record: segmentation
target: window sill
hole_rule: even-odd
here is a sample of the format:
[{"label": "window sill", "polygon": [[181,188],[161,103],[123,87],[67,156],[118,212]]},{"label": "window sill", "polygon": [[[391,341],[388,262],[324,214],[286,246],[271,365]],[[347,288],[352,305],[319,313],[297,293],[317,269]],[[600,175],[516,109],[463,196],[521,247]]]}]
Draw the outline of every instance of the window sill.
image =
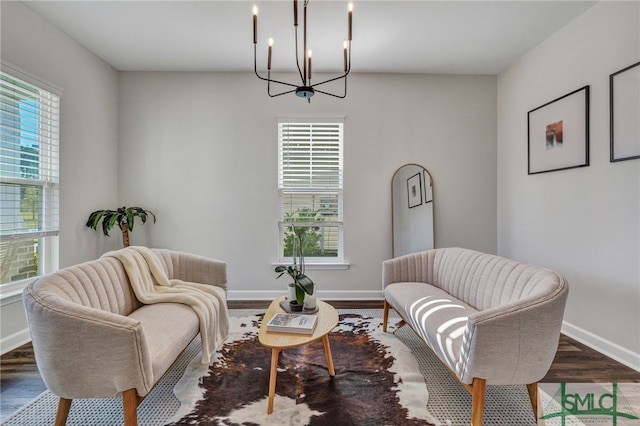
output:
[{"label": "window sill", "polygon": [[[310,270],[346,270],[350,268],[350,263],[342,262],[338,263],[324,262],[313,263],[305,262],[305,269]],[[291,265],[287,262],[282,262],[280,263],[272,263],[272,268],[280,265]]]},{"label": "window sill", "polygon": [[0,307],[8,304],[15,303],[21,299],[23,290],[32,279],[25,280],[8,284],[3,284],[0,288]]}]

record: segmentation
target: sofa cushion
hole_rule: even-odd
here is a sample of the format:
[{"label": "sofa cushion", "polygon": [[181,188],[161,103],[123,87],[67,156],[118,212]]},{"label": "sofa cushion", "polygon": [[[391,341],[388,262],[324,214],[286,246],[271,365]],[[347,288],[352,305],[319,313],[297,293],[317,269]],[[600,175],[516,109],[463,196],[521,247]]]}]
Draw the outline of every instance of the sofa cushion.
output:
[{"label": "sofa cushion", "polygon": [[384,290],[384,297],[403,317],[420,337],[425,340],[440,359],[454,371],[460,355],[464,332],[467,325],[467,318],[478,311],[458,300],[439,288],[429,284],[413,282],[400,282],[388,285]]},{"label": "sofa cushion", "polygon": [[199,332],[199,320],[193,309],[189,305],[178,303],[159,303],[142,306],[127,317],[140,321],[143,329],[151,357],[152,367],[155,382],[163,375],[183,350]]}]

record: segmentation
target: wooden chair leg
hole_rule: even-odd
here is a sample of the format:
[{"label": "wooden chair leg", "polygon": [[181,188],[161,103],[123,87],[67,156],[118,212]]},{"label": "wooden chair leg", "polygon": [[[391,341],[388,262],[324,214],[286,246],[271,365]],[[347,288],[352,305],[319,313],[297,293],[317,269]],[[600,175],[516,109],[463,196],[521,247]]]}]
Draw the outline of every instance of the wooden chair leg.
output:
[{"label": "wooden chair leg", "polygon": [[485,379],[475,378],[474,377],[472,385],[472,407],[471,426],[482,426],[485,395],[486,381]]},{"label": "wooden chair leg", "polygon": [[124,391],[122,395],[123,400],[124,420],[124,426],[137,426],[137,409],[139,401],[136,391],[136,389],[129,389]]},{"label": "wooden chair leg", "polygon": [[387,327],[389,312],[390,307],[389,303],[388,303],[385,298],[384,302],[383,319],[383,332],[385,332],[387,331]]},{"label": "wooden chair leg", "polygon": [[56,416],[54,424],[56,426],[65,426],[72,402],[72,399],[68,399],[60,397]]},{"label": "wooden chair leg", "polygon": [[530,399],[532,407],[535,420],[538,421],[538,404],[539,398],[538,391],[538,387],[537,383],[533,383],[527,385],[528,392]]}]

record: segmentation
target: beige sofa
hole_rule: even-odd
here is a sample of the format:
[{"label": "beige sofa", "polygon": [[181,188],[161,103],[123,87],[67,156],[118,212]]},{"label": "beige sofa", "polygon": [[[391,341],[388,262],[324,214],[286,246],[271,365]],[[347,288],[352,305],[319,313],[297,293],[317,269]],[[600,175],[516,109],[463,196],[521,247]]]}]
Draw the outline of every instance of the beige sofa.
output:
[{"label": "beige sofa", "polygon": [[[190,306],[178,303],[161,303],[145,305],[136,299],[122,263],[114,257],[107,257],[63,269],[35,280],[26,287],[23,294],[37,365],[48,389],[60,398],[55,425],[65,425],[72,399],[112,397],[122,393],[124,408],[124,425],[137,425],[137,406],[169,368],[183,350],[199,332],[198,316]],[[169,279],[219,286],[226,291],[226,264],[220,261],[184,253],[161,249],[154,249]]]},{"label": "beige sofa", "polygon": [[385,332],[390,307],[394,308],[458,379],[472,395],[472,426],[482,425],[485,385],[527,384],[535,416],[537,417],[537,382],[547,374],[557,350],[568,288],[564,278],[551,270],[471,250],[459,248],[440,248],[391,259],[383,262],[384,312],[384,328]]}]

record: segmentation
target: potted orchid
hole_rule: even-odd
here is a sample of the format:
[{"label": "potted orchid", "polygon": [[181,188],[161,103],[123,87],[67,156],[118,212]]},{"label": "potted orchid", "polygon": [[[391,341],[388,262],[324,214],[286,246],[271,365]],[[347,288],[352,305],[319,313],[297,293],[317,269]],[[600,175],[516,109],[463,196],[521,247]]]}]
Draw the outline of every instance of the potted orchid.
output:
[{"label": "potted orchid", "polygon": [[[304,302],[305,294],[312,295],[314,292],[314,283],[309,277],[305,275],[305,266],[303,253],[304,233],[303,228],[297,228],[291,224],[293,241],[293,251],[292,255],[293,261],[293,265],[279,265],[275,267],[275,272],[279,274],[275,279],[279,278],[286,273],[290,276],[295,287],[296,301],[290,301],[292,310],[301,310]],[[297,303],[298,307],[295,306]]]}]

